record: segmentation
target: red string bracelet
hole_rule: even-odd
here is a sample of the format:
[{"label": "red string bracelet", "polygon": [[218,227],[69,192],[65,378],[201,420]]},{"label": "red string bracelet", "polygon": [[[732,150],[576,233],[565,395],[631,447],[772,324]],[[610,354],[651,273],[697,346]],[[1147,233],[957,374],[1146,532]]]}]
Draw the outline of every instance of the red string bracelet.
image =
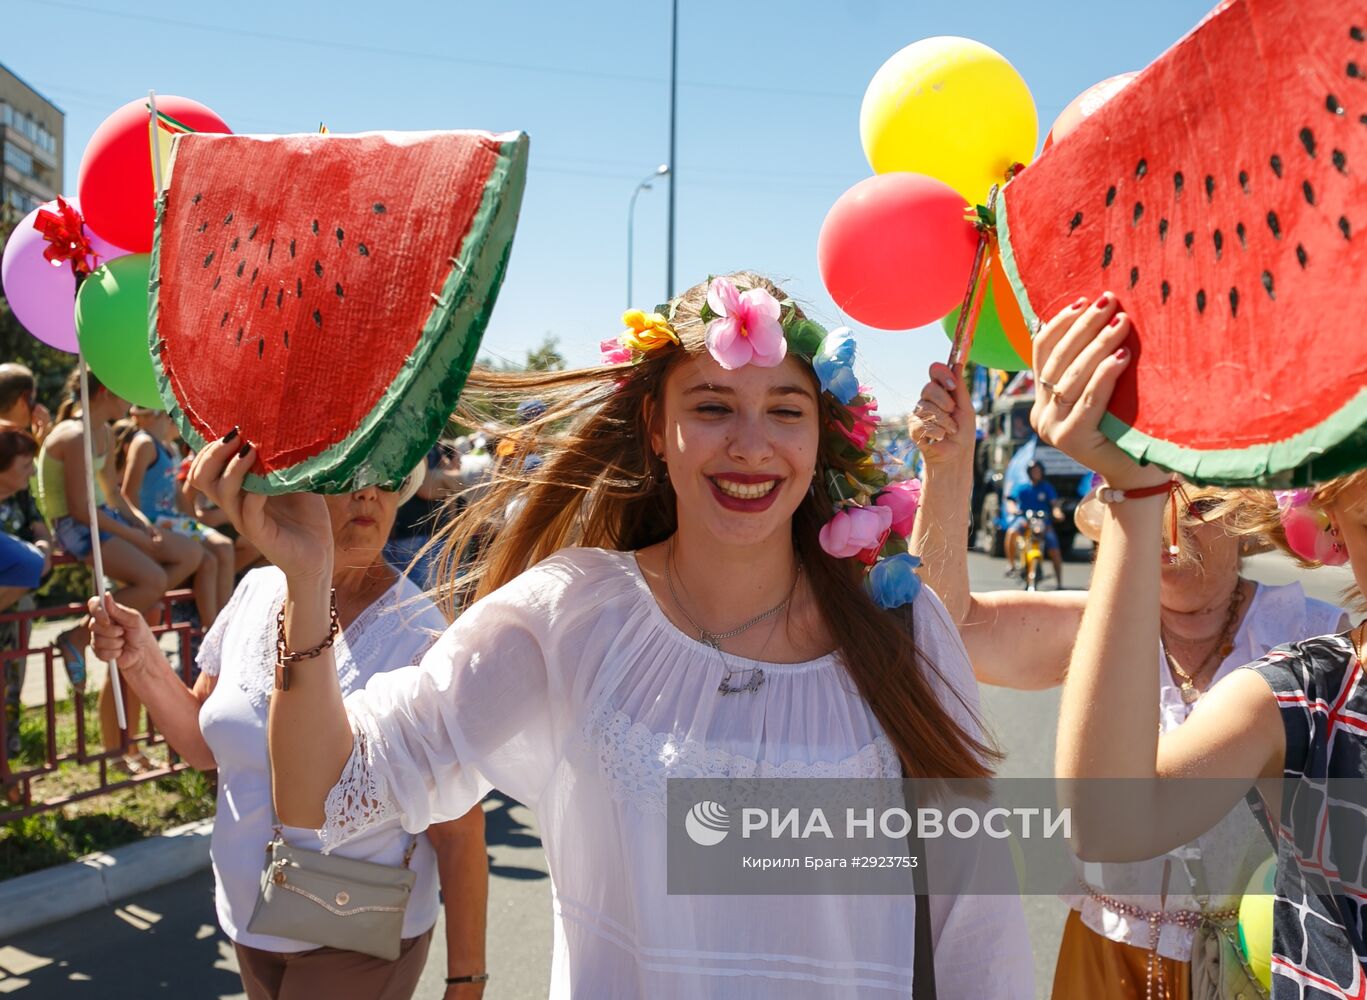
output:
[{"label": "red string bracelet", "polygon": [[1172,508],[1171,515],[1171,542],[1168,554],[1177,555],[1180,550],[1178,540],[1177,495],[1184,489],[1180,479],[1174,478],[1165,483],[1135,490],[1122,490],[1106,487],[1098,489],[1097,498],[1100,503],[1111,505],[1121,503],[1127,500],[1140,499],[1162,495],[1169,495]]}]

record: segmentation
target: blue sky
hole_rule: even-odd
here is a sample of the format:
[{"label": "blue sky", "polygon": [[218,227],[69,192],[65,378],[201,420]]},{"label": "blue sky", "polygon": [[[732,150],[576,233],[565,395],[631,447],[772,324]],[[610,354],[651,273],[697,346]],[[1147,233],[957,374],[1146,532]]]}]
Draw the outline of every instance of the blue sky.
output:
[{"label": "blue sky", "polygon": [[[616,334],[625,299],[627,203],[636,184],[668,158],[669,3],[665,0],[588,0],[576,4],[504,0],[476,5],[457,0],[391,0],[387,3],[238,0],[233,4],[151,4],[114,0],[5,0],[0,60],[66,111],[66,191],[74,192],[80,152],[105,114],[149,90],[195,98],[212,107],[238,132],[312,131],[324,120],[333,132],[444,128],[524,129],[533,137],[529,182],[510,270],[485,343],[488,353],[516,359],[550,332],[572,364],[594,364],[599,340]],[[883,60],[922,36],[950,34],[976,38],[1008,56],[1032,88],[1043,132],[1067,102],[1097,80],[1148,64],[1207,13],[1208,0],[1036,0],[967,0],[934,4],[911,0],[680,1],[676,284],[680,290],[710,274],[746,267],[776,276],[828,326],[842,321],[817,274],[816,240],[824,215],[840,193],[870,173],[859,143],[858,114],[864,88]],[[914,402],[929,363],[948,353],[939,329],[899,332],[858,330],[864,372],[887,414],[903,413]],[[658,182],[637,204],[635,304],[647,308],[664,298],[666,187]]]}]

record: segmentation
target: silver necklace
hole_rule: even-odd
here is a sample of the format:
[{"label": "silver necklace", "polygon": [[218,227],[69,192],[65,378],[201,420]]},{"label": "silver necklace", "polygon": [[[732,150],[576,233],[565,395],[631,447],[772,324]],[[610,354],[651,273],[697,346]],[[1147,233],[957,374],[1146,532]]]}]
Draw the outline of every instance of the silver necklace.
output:
[{"label": "silver necklace", "polygon": [[721,648],[722,641],[739,635],[760,623],[784,611],[789,605],[799,582],[802,566],[798,563],[793,583],[783,601],[739,626],[725,632],[717,633],[707,629],[693,619],[675,589],[672,568],[674,552],[674,541],[671,537],[666,557],[665,572],[666,584],[674,603],[693,629],[697,631],[701,642],[717,651],[722,661],[725,673],[718,690],[723,695],[757,692],[764,682],[764,672],[760,667],[748,668],[749,677],[744,684],[733,686],[730,681],[737,671],[733,669]]}]

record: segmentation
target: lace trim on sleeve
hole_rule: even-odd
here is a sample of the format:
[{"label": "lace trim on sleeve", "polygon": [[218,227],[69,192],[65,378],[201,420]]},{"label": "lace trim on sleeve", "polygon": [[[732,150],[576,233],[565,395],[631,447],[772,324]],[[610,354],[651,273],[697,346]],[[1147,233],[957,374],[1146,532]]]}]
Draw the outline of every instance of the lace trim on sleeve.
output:
[{"label": "lace trim on sleeve", "polygon": [[337,782],[325,799],[325,823],[318,833],[324,853],[328,853],[372,828],[399,817],[399,810],[389,797],[387,784],[373,766],[374,760],[366,734],[357,732],[354,736],[353,748]]}]

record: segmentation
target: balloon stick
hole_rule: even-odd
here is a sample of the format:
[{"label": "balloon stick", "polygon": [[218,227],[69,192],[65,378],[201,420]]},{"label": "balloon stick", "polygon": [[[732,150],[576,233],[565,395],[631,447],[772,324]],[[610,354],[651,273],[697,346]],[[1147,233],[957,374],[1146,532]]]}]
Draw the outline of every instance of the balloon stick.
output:
[{"label": "balloon stick", "polygon": [[[86,496],[95,587],[102,606],[106,592],[98,518],[98,505],[96,499],[93,445],[93,430],[90,415],[88,367],[82,354],[78,362],[86,476]],[[115,704],[117,721],[120,730],[127,730],[128,726],[121,689],[121,683],[116,659],[108,663],[110,683]]]},{"label": "balloon stick", "polygon": [[[982,224],[977,248],[967,288],[956,326],[948,362],[949,367],[957,373],[961,373],[971,350],[977,319],[987,288],[991,265],[990,243],[994,236],[993,230],[988,225]],[[994,212],[1000,186],[994,184],[990,190],[986,206],[989,213]]]},{"label": "balloon stick", "polygon": [[161,135],[156,108],[155,94],[153,90],[149,90],[148,99],[150,136],[152,152],[152,166],[154,178],[154,200],[161,195],[162,188],[161,161],[160,151]]}]

